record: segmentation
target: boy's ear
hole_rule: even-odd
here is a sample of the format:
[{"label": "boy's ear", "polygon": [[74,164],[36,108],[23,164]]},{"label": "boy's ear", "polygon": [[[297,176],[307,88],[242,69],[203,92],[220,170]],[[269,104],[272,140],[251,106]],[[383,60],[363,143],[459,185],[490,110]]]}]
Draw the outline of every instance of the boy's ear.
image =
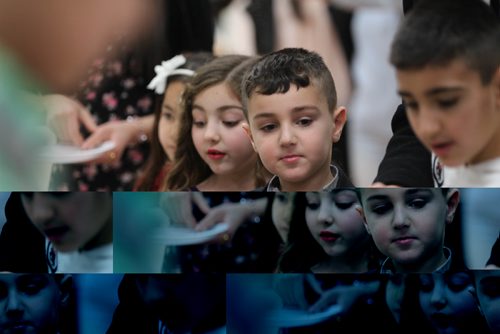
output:
[{"label": "boy's ear", "polygon": [[446,198],[447,206],[446,223],[450,223],[453,221],[455,213],[459,203],[460,199],[460,194],[458,189],[454,188],[450,188],[448,191]]},{"label": "boy's ear", "polygon": [[493,77],[493,83],[494,85],[496,102],[497,112],[500,112],[500,66],[499,66],[496,71]]},{"label": "boy's ear", "polygon": [[361,206],[357,206],[356,209],[356,210],[361,216],[363,220],[363,223],[368,234],[371,234],[371,232],[367,223],[363,208]]},{"label": "boy's ear", "polygon": [[244,122],[242,123],[242,127],[245,132],[249,138],[251,142],[252,146],[254,150],[254,151],[258,153],[254,142],[253,140],[253,136],[252,135],[251,130],[248,123]]},{"label": "boy's ear", "polygon": [[60,279],[59,283],[59,287],[61,294],[61,305],[66,308],[69,304],[73,289],[73,279],[72,275],[66,274],[65,273],[61,279]]},{"label": "boy's ear", "polygon": [[334,130],[332,136],[332,142],[335,143],[339,141],[342,133],[342,131],[347,119],[347,111],[345,107],[343,106],[338,106],[333,112],[333,116]]}]

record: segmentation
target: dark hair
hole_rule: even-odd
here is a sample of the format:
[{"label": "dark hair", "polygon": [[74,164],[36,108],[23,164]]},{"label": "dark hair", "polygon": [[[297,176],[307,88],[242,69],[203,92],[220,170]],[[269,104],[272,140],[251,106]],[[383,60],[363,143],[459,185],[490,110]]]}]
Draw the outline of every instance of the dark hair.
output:
[{"label": "dark hair", "polygon": [[[152,131],[152,135],[150,147],[151,152],[146,165],[144,169],[143,176],[138,182],[134,190],[145,191],[149,191],[154,190],[158,177],[169,161],[167,156],[159,140],[159,123],[162,116],[162,110],[163,100],[165,95],[164,94],[156,98],[155,105],[154,121]],[[211,61],[214,57],[210,52],[195,52],[193,53],[184,53],[187,63],[177,68],[188,69],[195,71],[202,65]],[[186,84],[190,81],[192,77],[178,74],[168,77],[165,92],[171,82],[181,82]]]},{"label": "dark hair", "polygon": [[[227,55],[216,58],[198,69],[197,73],[189,83],[183,95],[183,113],[181,117],[181,122],[174,165],[166,180],[166,190],[187,190],[203,181],[213,173],[209,167],[200,156],[195,147],[192,139],[191,130],[193,122],[192,108],[195,97],[201,92],[209,87],[226,82],[236,96],[241,99],[239,88],[243,74],[252,63],[254,58],[248,56],[238,55]],[[256,174],[256,187],[265,182]]]},{"label": "dark hair", "polygon": [[438,66],[444,66],[457,59],[463,59],[470,68],[479,72],[483,84],[489,83],[499,66],[500,56],[500,22],[489,6],[480,0],[420,0],[404,19],[392,43],[390,61],[397,69],[419,69],[429,65]]},{"label": "dark hair", "polygon": [[292,272],[301,273],[310,272],[311,267],[327,257],[327,255],[313,237],[308,229],[305,218],[306,202],[305,192],[297,192],[294,201],[293,212],[286,244],[282,253],[278,261],[278,265],[277,272],[282,273],[288,273]]},{"label": "dark hair", "polygon": [[292,84],[299,88],[307,87],[313,84],[318,86],[321,90],[328,103],[328,107],[331,111],[336,107],[337,101],[336,89],[332,75],[320,55],[314,52],[299,48],[287,48],[262,56],[248,71],[242,81],[242,99],[247,119],[248,117],[248,101],[252,94],[256,93],[266,95],[270,95],[278,93],[287,93]]},{"label": "dark hair", "polygon": [[[287,242],[281,255],[278,261],[278,265],[277,272],[299,272],[303,273],[311,271],[311,267],[325,260],[329,257],[311,234],[306,222],[305,214],[307,205],[306,192],[297,192],[294,201],[293,217],[290,223],[289,232]],[[368,257],[368,271],[379,269],[381,256],[370,237],[367,245]],[[360,249],[364,245],[359,245]]]}]

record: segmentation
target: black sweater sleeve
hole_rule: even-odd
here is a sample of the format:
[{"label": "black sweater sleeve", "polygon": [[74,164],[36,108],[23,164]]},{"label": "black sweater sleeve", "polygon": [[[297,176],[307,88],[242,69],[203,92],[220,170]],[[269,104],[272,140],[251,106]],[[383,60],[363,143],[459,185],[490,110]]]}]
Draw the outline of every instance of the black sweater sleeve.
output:
[{"label": "black sweater sleeve", "polygon": [[434,187],[433,183],[430,152],[423,146],[415,135],[410,125],[403,105],[399,105],[393,117],[391,124],[393,135],[388,144],[384,157],[379,166],[377,175],[374,182],[381,182],[387,185],[397,185],[405,187]]}]

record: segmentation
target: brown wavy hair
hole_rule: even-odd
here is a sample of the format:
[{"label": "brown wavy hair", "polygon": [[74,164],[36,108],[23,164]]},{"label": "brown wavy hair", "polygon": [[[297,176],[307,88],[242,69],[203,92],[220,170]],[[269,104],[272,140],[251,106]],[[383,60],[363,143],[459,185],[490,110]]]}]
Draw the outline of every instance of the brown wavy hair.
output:
[{"label": "brown wavy hair", "polygon": [[[201,157],[195,147],[192,138],[191,132],[193,121],[192,108],[195,97],[204,90],[212,86],[222,83],[226,83],[241,102],[241,93],[240,88],[242,79],[247,69],[259,58],[240,55],[227,55],[218,57],[200,68],[187,87],[183,94],[184,112],[181,117],[181,122],[174,165],[169,173],[165,183],[164,190],[172,190],[176,191],[188,190],[195,186],[209,177],[213,173],[209,167]],[[265,184],[265,180],[262,174],[262,169],[256,166],[255,178],[257,187]]]}]

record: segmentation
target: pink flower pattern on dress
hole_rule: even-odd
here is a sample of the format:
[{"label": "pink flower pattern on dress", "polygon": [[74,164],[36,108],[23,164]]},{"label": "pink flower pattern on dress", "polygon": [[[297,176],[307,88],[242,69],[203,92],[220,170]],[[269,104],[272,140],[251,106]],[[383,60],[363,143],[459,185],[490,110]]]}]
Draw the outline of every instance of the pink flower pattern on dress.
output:
[{"label": "pink flower pattern on dress", "polygon": [[[124,120],[129,116],[145,116],[153,113],[154,92],[150,91],[146,87],[151,78],[138,71],[140,60],[132,56],[128,49],[122,48],[118,53],[124,55],[120,58],[107,60],[99,59],[95,60],[86,80],[83,80],[79,91],[76,95],[77,99],[89,108],[98,125],[109,121]],[[142,143],[127,148],[124,152],[121,160],[116,161],[111,164],[81,164],[55,165],[53,169],[50,190],[87,191],[125,191],[132,190],[137,174],[149,155],[149,147],[147,143]],[[82,128],[82,133],[86,136],[88,135]]]}]

